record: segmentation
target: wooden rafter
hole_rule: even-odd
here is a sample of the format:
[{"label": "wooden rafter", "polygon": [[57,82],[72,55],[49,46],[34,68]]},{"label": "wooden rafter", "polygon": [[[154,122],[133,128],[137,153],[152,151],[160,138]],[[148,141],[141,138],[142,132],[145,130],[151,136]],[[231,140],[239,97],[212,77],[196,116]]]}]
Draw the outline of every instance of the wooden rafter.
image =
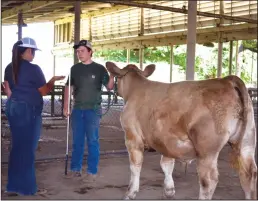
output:
[{"label": "wooden rafter", "polygon": [[32,11],[48,6],[52,5],[60,1],[31,1],[33,2],[28,2],[23,4],[23,5],[17,7],[11,8],[13,9],[7,10],[2,12],[2,19],[3,21],[13,17],[16,16],[19,11],[23,12],[24,11],[28,12]]},{"label": "wooden rafter", "polygon": [[[160,6],[158,5],[141,3],[128,1],[110,0],[96,0],[94,1],[100,2],[113,3],[117,5],[124,5],[142,8],[147,8],[160,10],[167,11],[176,12],[186,14],[188,13],[188,10],[183,8],[177,8],[165,6]],[[211,17],[215,18],[231,20],[241,22],[245,22],[255,24],[257,24],[257,20],[244,18],[240,17],[231,16],[219,14],[204,12],[197,11],[197,15],[202,16]]]}]

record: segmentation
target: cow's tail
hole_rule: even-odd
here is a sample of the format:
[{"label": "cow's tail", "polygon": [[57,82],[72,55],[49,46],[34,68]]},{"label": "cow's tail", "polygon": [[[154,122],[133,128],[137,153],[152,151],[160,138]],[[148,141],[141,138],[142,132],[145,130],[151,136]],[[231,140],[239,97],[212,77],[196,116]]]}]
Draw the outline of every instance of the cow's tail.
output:
[{"label": "cow's tail", "polygon": [[241,155],[240,156],[242,142],[245,134],[246,134],[246,132],[248,121],[249,95],[248,90],[245,85],[243,81],[238,77],[233,75],[231,75],[224,78],[225,79],[230,80],[238,94],[242,104],[242,125],[240,130],[239,133],[240,134],[238,139],[236,143],[229,143],[231,146],[233,150],[232,154],[230,158],[231,159],[230,161],[234,169],[239,169],[240,165],[241,166],[243,167],[243,163]]}]

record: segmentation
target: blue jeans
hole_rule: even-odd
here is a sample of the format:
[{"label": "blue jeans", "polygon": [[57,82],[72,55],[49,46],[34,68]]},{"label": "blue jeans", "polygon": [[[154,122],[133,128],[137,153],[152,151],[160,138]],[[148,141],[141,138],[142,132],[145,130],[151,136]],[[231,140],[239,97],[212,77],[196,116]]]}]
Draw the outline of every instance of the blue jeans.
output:
[{"label": "blue jeans", "polygon": [[99,156],[99,133],[100,115],[99,111],[88,109],[84,110],[80,109],[73,109],[71,116],[72,121],[73,141],[73,145],[71,164],[71,171],[81,171],[82,167],[83,157],[84,153],[85,141],[87,141],[88,152],[87,163],[87,172],[91,174],[95,174],[98,172]]},{"label": "blue jeans", "polygon": [[39,107],[32,106],[25,102],[12,99],[9,99],[6,104],[6,114],[10,126],[11,134],[11,149],[9,157],[8,174],[7,191],[12,192],[18,193],[24,195],[34,195],[37,191],[36,179],[35,170],[35,154],[38,143],[40,136],[42,121],[41,113],[43,108]]}]

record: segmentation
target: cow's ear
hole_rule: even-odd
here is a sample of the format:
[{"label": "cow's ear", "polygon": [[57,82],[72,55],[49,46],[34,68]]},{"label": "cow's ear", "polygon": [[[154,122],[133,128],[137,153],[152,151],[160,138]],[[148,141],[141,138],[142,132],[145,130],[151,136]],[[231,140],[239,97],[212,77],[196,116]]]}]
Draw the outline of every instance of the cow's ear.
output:
[{"label": "cow's ear", "polygon": [[152,76],[152,74],[155,70],[155,65],[153,64],[149,64],[151,65],[146,66],[143,72],[145,77],[149,77],[151,74]]},{"label": "cow's ear", "polygon": [[122,73],[122,72],[120,68],[116,66],[116,64],[112,62],[106,62],[106,67],[109,72],[115,76],[119,76],[120,75],[121,77]]}]

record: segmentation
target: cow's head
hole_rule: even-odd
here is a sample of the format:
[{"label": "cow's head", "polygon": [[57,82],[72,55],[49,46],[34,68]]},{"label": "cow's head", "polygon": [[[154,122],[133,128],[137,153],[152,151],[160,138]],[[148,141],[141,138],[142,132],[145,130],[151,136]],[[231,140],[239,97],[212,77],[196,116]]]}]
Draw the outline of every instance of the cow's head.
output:
[{"label": "cow's head", "polygon": [[145,77],[149,77],[155,70],[155,65],[153,64],[147,65],[144,70],[145,71],[140,70],[137,66],[132,64],[128,64],[126,67],[122,68],[117,67],[117,66],[115,63],[111,62],[106,62],[106,67],[107,69],[110,73],[111,74],[117,77],[118,84],[117,88],[119,96],[123,97],[124,99],[123,95],[126,87],[124,83],[124,81],[128,74],[132,73],[137,76],[138,75]]}]

